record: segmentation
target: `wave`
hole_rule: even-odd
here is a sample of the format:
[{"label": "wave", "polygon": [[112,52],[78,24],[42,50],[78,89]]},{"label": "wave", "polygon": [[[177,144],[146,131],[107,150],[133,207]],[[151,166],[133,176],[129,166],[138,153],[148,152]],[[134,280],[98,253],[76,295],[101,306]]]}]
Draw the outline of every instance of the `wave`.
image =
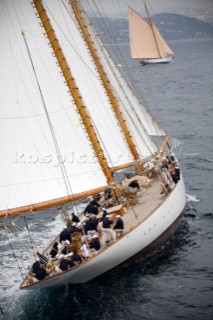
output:
[{"label": "wave", "polygon": [[195,195],[192,195],[186,194],[186,202],[200,202],[200,199],[197,199]]}]

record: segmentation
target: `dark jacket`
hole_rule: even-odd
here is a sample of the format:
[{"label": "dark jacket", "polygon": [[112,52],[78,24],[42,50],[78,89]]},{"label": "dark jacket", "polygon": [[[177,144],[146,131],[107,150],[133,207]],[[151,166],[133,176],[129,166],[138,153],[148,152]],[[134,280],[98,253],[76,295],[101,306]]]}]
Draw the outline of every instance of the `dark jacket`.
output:
[{"label": "dark jacket", "polygon": [[77,223],[81,221],[79,219],[73,212],[72,214],[72,221]]},{"label": "dark jacket", "polygon": [[92,238],[92,241],[89,246],[90,246],[91,249],[94,248],[92,249],[99,250],[101,246],[100,247],[100,242],[98,238],[94,238],[93,240]]},{"label": "dark jacket", "polygon": [[113,229],[124,229],[124,225],[123,221],[120,217],[118,218],[117,219],[115,226],[114,225]]},{"label": "dark jacket", "polygon": [[102,228],[110,228],[110,225],[114,222],[111,220],[107,217],[106,216],[103,220],[102,226],[104,227]]},{"label": "dark jacket", "polygon": [[73,253],[72,257],[71,258],[72,262],[75,263],[73,262],[81,263],[82,261],[82,260],[79,254],[77,253]]},{"label": "dark jacket", "polygon": [[86,221],[85,225],[85,229],[84,229],[86,234],[88,233],[86,232],[93,230],[97,231],[98,221],[98,220],[91,218],[90,219]]},{"label": "dark jacket", "polygon": [[69,240],[71,243],[71,236],[67,229],[64,229],[60,234],[60,242],[67,240]]},{"label": "dark jacket", "polygon": [[88,206],[86,207],[84,212],[87,213],[91,213],[97,215],[99,211],[98,212],[98,207],[96,205],[88,204],[90,205],[86,205]]},{"label": "dark jacket", "polygon": [[50,252],[50,256],[53,258],[57,255],[58,251],[58,244],[57,243],[53,245],[53,247]]},{"label": "dark jacket", "polygon": [[41,262],[37,261],[33,263],[32,268],[32,272],[35,273],[40,269],[40,263]]},{"label": "dark jacket", "polygon": [[68,268],[70,265],[70,261],[64,258],[63,258],[60,263],[59,268],[63,271],[68,270]]},{"label": "dark jacket", "polygon": [[42,280],[46,277],[47,273],[45,269],[43,268],[39,268],[36,273],[35,277],[39,280]]}]

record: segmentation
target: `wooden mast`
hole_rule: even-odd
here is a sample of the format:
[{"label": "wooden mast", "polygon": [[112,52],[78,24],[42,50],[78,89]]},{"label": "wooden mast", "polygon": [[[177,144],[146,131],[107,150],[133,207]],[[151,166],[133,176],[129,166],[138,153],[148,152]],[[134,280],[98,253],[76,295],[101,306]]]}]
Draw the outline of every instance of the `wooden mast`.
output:
[{"label": "wooden mast", "polygon": [[158,52],[160,58],[162,58],[160,52],[158,44],[153,28],[153,23],[150,17],[147,5],[145,0],[144,0],[144,4],[147,15],[150,25],[150,26],[152,30],[152,31],[155,41]]},{"label": "wooden mast", "polygon": [[90,51],[92,57],[99,73],[101,79],[110,101],[116,116],[119,122],[125,137],[134,159],[137,163],[139,171],[143,171],[143,165],[130,132],[128,129],[126,122],[120,109],[116,96],[115,96],[109,80],[108,81],[107,75],[104,70],[104,68],[98,55],[90,34],[88,28],[87,24],[85,23],[84,18],[80,9],[79,8],[77,0],[70,0],[70,3],[75,15],[86,42]]},{"label": "wooden mast", "polygon": [[88,113],[80,92],[75,81],[63,52],[50,21],[47,14],[45,9],[41,0],[33,0],[36,9],[51,45],[60,67],[76,105],[77,108],[80,115],[85,128],[93,147],[100,164],[109,184],[113,185],[113,190],[116,197],[119,197],[119,191],[115,185],[115,182],[111,171],[109,167],[100,143],[91,121],[91,119]]}]

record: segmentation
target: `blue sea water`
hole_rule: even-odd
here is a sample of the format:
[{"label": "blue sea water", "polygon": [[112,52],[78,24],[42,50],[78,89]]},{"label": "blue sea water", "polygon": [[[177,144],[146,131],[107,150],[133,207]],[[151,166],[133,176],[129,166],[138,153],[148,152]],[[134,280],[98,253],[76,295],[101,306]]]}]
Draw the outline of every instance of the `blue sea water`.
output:
[{"label": "blue sea water", "polygon": [[[1,252],[0,265],[0,318],[5,320],[14,319],[22,320],[29,319],[48,320],[52,319],[105,320],[139,319],[170,320],[182,319],[191,320],[213,320],[213,252],[212,248],[213,238],[213,179],[212,175],[213,167],[213,124],[213,39],[200,40],[182,41],[170,43],[177,55],[174,62],[166,65],[146,66],[140,66],[129,58],[129,45],[124,45],[119,48],[124,55],[128,70],[122,65],[124,73],[130,70],[134,77],[136,86],[142,90],[152,112],[166,131],[183,143],[178,150],[178,155],[185,180],[187,196],[187,204],[182,222],[176,233],[156,252],[152,256],[125,267],[120,267],[103,277],[86,284],[31,291],[19,291],[21,276],[17,265],[10,247],[4,237],[0,237],[0,248]],[[58,210],[50,211],[44,216],[40,214],[27,220],[30,227],[32,239],[42,247],[48,243],[54,233],[60,229],[61,218]],[[26,245],[23,249],[18,248],[26,243],[27,232],[23,230],[17,230],[17,248],[21,249],[23,256]],[[40,234],[45,234],[42,239]],[[26,250],[31,250],[29,245]]]}]

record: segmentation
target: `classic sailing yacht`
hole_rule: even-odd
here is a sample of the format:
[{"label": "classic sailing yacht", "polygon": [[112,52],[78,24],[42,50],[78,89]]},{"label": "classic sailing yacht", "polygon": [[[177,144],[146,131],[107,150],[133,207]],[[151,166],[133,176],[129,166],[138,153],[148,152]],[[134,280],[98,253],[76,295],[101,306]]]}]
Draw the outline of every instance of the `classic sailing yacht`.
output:
[{"label": "classic sailing yacht", "polygon": [[[169,137],[159,126],[132,92],[102,44],[88,20],[79,1],[34,0],[32,5],[28,0],[16,1],[6,0],[1,2],[1,87],[0,96],[2,104],[0,119],[1,172],[0,215],[3,221],[6,233],[10,227],[7,219],[14,217],[16,225],[19,216],[30,214],[48,208],[60,206],[67,203],[73,203],[100,194],[100,204],[105,207],[112,220],[119,212],[124,222],[124,232],[115,240],[100,244],[101,248],[96,254],[90,253],[89,257],[80,264],[61,272],[52,272],[42,280],[36,279],[30,269],[21,283],[21,289],[29,289],[47,287],[55,285],[86,282],[112,269],[139,254],[147,254],[168,237],[178,226],[185,206],[186,198],[182,173],[176,182],[172,177],[178,160],[171,153],[173,147]],[[80,251],[82,237],[86,235],[79,233],[77,239],[73,238],[69,250],[70,256],[75,248]],[[97,216],[100,224],[98,236],[101,242],[103,238],[102,211]],[[42,253],[48,258],[53,243],[59,240],[59,234]],[[128,177],[119,181],[114,177],[117,172],[126,172],[128,169]],[[103,192],[110,189],[113,197],[106,201]],[[140,190],[129,186],[132,180],[137,180]],[[59,261],[57,257],[49,263],[58,268]],[[71,217],[65,216],[65,223],[69,224]],[[161,143],[156,145],[153,140],[157,137]],[[79,218],[85,218],[84,214],[79,214]]]},{"label": "classic sailing yacht", "polygon": [[150,17],[147,5],[145,0],[144,0],[144,4],[148,19],[147,23],[135,10],[130,7],[128,11],[129,21],[129,34],[131,53],[131,57],[134,59],[140,59],[140,63],[145,64],[151,64],[166,63],[171,62],[173,57],[175,57],[175,54],[166,42],[153,22]]}]

